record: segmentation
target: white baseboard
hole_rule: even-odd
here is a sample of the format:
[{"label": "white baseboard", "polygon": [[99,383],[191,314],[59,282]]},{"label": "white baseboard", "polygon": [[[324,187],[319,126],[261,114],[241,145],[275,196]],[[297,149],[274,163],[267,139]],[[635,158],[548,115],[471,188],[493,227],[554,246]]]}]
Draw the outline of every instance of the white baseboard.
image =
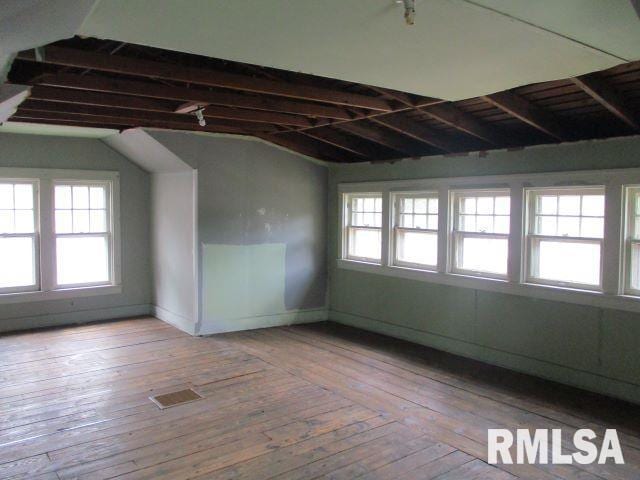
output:
[{"label": "white baseboard", "polygon": [[636,403],[640,403],[640,385],[631,383],[589,372],[576,369],[479,345],[422,331],[416,330],[370,318],[331,310],[329,314],[330,319],[339,323],[424,345],[433,348],[501,367],[594,392]]},{"label": "white baseboard", "polygon": [[310,309],[290,311],[278,314],[235,319],[204,319],[197,334],[200,335],[208,335],[227,332],[289,325],[325,321],[328,319],[328,311],[325,307],[324,308]]},{"label": "white baseboard", "polygon": [[89,323],[97,321],[148,315],[152,312],[151,305],[147,304],[142,304],[138,305],[134,305],[95,309],[52,314],[43,314],[34,316],[16,317],[8,319],[0,319],[0,332],[6,332],[49,327]]},{"label": "white baseboard", "polygon": [[157,305],[152,305],[153,314],[159,319],[191,335],[195,335],[195,321],[191,319],[163,308]]}]

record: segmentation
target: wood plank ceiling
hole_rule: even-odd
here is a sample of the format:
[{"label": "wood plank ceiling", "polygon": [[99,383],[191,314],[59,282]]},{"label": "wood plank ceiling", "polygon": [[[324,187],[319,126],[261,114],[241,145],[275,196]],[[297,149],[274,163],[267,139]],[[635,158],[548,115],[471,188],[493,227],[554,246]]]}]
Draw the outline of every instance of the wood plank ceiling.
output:
[{"label": "wood plank ceiling", "polygon": [[[336,162],[388,161],[401,158],[460,153],[635,134],[640,132],[640,62],[627,63],[598,73],[567,79],[529,85],[481,97],[451,102],[371,86],[107,40],[73,38],[19,54],[9,75],[9,82],[33,85],[30,98],[21,104],[11,121],[124,129],[138,127],[251,135],[319,159]],[[199,126],[194,110],[202,106],[207,126]]]}]

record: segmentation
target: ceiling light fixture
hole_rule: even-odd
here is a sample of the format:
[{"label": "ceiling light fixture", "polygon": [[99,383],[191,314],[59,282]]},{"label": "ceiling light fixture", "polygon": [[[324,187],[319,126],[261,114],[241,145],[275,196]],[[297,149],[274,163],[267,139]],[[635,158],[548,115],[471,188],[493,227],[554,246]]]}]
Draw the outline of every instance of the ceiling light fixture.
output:
[{"label": "ceiling light fixture", "polygon": [[203,115],[204,109],[204,107],[199,107],[194,112],[200,126],[202,127],[206,126],[206,121]]},{"label": "ceiling light fixture", "polygon": [[407,25],[414,25],[416,12],[415,7],[415,0],[403,0],[403,2],[397,2],[404,4],[404,15],[405,21]]}]

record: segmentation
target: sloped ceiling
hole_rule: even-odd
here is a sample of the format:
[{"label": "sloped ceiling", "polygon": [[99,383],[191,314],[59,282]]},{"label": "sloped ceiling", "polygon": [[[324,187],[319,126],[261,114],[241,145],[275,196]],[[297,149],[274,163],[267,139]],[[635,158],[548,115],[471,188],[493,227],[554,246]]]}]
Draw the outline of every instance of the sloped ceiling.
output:
[{"label": "sloped ceiling", "polygon": [[640,58],[640,22],[629,0],[417,0],[415,26],[404,25],[402,3],[395,0],[188,0],[101,0],[82,24],[79,34],[158,47],[369,84],[450,100],[457,100],[491,93],[525,84],[575,76]]}]

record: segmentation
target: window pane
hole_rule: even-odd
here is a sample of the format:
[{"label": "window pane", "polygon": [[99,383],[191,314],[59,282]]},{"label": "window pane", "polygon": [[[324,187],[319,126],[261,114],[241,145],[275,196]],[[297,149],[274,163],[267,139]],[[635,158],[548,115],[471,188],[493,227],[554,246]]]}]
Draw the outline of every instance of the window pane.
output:
[{"label": "window pane", "polygon": [[508,234],[510,229],[510,217],[506,216],[496,216],[494,219],[494,233]]},{"label": "window pane", "polygon": [[407,232],[399,229],[397,239],[397,259],[402,262],[433,266],[437,265],[437,234],[424,232]]},{"label": "window pane", "polygon": [[14,210],[0,210],[0,234],[5,233],[14,233]]},{"label": "window pane", "polygon": [[35,285],[34,243],[33,239],[29,237],[12,237],[10,238],[0,238],[0,288],[5,288],[27,286]]},{"label": "window pane", "polygon": [[604,218],[582,218],[581,221],[581,237],[603,238],[604,232]]},{"label": "window pane", "polygon": [[437,214],[438,212],[438,199],[436,198],[430,198],[428,203],[429,213],[433,214]]},{"label": "window pane", "polygon": [[33,209],[33,185],[29,184],[16,184],[14,188],[15,188],[15,209]]},{"label": "window pane", "polygon": [[13,184],[0,184],[0,209],[14,209]]},{"label": "window pane", "polygon": [[584,195],[582,201],[582,215],[589,216],[604,216],[604,195]]},{"label": "window pane", "polygon": [[414,228],[418,228],[423,229],[427,228],[427,216],[425,215],[414,215]]},{"label": "window pane", "polygon": [[107,239],[103,237],[64,237],[56,239],[57,257],[57,284],[62,285],[67,285],[104,282],[109,282],[108,251]]},{"label": "window pane", "polygon": [[576,195],[561,195],[558,200],[558,213],[561,215],[580,215],[580,196]]},{"label": "window pane", "polygon": [[461,251],[458,260],[458,268],[474,271],[501,274],[507,274],[508,244],[508,240],[506,239],[464,237],[461,241]]},{"label": "window pane", "polygon": [[411,215],[404,214],[402,215],[401,216],[401,226],[405,228],[413,228],[413,216]]},{"label": "window pane", "polygon": [[89,224],[89,210],[77,210],[73,209],[73,233],[87,233],[90,231]]},{"label": "window pane", "polygon": [[71,209],[72,205],[71,186],[55,186],[55,209]]},{"label": "window pane", "polygon": [[380,198],[376,198],[375,201],[375,211],[377,212],[381,212],[382,210],[382,199]]},{"label": "window pane", "polygon": [[73,186],[73,209],[89,209],[89,191],[88,187],[84,186]]},{"label": "window pane", "polygon": [[418,198],[414,200],[414,212],[420,214],[426,214],[427,212],[427,199],[425,198]]},{"label": "window pane", "polygon": [[580,236],[580,217],[558,217],[558,235],[563,236],[567,236],[576,237]]},{"label": "window pane", "polygon": [[364,201],[364,211],[367,212],[373,212],[375,209],[375,202],[374,198],[365,198]]},{"label": "window pane", "polygon": [[495,214],[500,215],[510,215],[510,197],[495,197]]},{"label": "window pane", "polygon": [[427,228],[434,230],[438,230],[438,216],[436,215],[428,215],[428,223]]},{"label": "window pane", "polygon": [[600,278],[600,244],[540,240],[537,255],[538,262],[537,269],[538,273],[537,278],[556,281],[594,285],[598,285]]},{"label": "window pane", "polygon": [[493,217],[491,216],[482,215],[476,217],[476,227],[478,232],[493,232]]},{"label": "window pane", "polygon": [[476,212],[476,201],[475,197],[471,197],[467,198],[462,198],[461,201],[461,207],[460,209],[462,213],[473,214],[477,213]]},{"label": "window pane", "polygon": [[476,231],[476,217],[473,215],[461,215],[460,220],[459,229],[462,231],[472,232]]},{"label": "window pane", "polygon": [[55,210],[55,229],[56,233],[72,233],[73,229],[72,220],[72,215],[71,210]]},{"label": "window pane", "polygon": [[33,210],[15,210],[15,233],[34,233],[34,219]]},{"label": "window pane", "polygon": [[635,244],[635,243],[631,245],[631,262],[630,283],[630,287],[636,290],[640,290],[640,244]]},{"label": "window pane", "polygon": [[402,213],[413,213],[413,199],[408,198],[404,198],[402,202]]},{"label": "window pane", "polygon": [[104,209],[106,204],[105,199],[105,187],[90,187],[90,209]]},{"label": "window pane", "polygon": [[536,233],[540,235],[548,235],[553,236],[557,235],[557,217],[553,216],[541,216],[537,218]]},{"label": "window pane", "polygon": [[493,205],[494,197],[479,197],[477,200],[477,214],[493,214]]},{"label": "window pane", "polygon": [[538,198],[537,213],[545,215],[557,215],[557,195],[539,195]]},{"label": "window pane", "polygon": [[349,256],[364,258],[375,260],[380,260],[381,256],[381,231],[379,230],[352,228],[350,229],[349,248]]}]

